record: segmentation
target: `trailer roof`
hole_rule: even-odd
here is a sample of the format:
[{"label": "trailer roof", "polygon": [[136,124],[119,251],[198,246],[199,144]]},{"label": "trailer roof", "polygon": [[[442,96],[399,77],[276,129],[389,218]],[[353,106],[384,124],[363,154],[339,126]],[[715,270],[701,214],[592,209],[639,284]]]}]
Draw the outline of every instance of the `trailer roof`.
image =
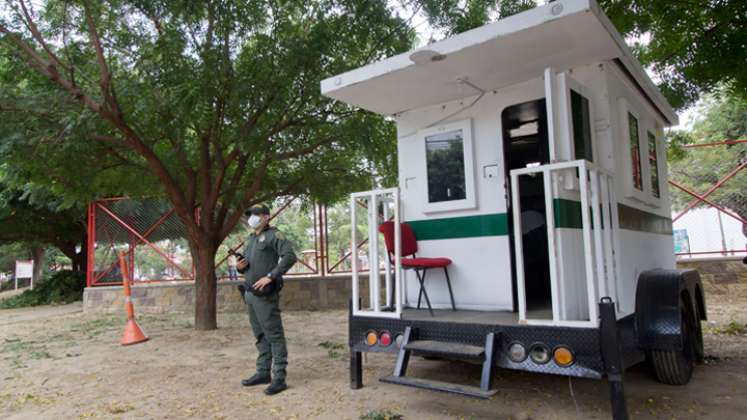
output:
[{"label": "trailer roof", "polygon": [[[611,59],[619,65],[649,102],[668,123],[674,125],[679,121],[677,115],[634,57],[621,36],[594,0],[559,0],[457,35],[436,43],[373,63],[321,81],[321,94],[384,115],[392,115],[413,109],[473,96],[477,93],[469,84],[488,90],[500,89],[542,75],[545,68],[550,67],[561,70]],[[468,85],[459,80],[468,80]]]}]

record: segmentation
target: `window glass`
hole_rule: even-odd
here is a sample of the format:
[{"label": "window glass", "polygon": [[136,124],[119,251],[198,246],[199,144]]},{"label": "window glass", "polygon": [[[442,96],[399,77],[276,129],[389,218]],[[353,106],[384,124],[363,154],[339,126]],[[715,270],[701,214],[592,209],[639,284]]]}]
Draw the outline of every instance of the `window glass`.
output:
[{"label": "window glass", "polygon": [[648,131],[648,149],[649,161],[651,173],[651,182],[652,192],[654,196],[658,198],[660,197],[659,180],[658,168],[657,149],[656,138],[654,134]]},{"label": "window glass", "polygon": [[427,165],[428,189],[428,202],[433,203],[466,199],[465,172],[463,141],[463,133],[461,129],[432,135],[425,137]]},{"label": "window glass", "polygon": [[589,106],[589,100],[575,91],[571,89],[571,110],[573,127],[573,131],[575,154],[575,159],[584,159],[593,162],[593,156],[590,119]]},{"label": "window glass", "polygon": [[631,161],[632,167],[633,187],[641,191],[643,190],[642,172],[641,167],[640,145],[638,129],[638,121],[632,114],[628,113],[628,122],[629,128]]}]

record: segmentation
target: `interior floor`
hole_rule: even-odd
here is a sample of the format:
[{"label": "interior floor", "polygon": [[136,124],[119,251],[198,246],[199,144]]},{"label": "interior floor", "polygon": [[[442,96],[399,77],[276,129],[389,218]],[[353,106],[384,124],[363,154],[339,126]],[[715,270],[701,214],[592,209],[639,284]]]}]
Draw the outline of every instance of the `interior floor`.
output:
[{"label": "interior floor", "polygon": [[[429,321],[480,324],[503,325],[517,325],[519,316],[518,312],[506,311],[488,311],[460,310],[454,311],[450,309],[433,309],[434,314],[432,317],[426,308],[417,309],[411,308],[403,309],[402,319],[406,320]],[[552,311],[550,305],[542,308],[535,307],[527,311],[527,319],[552,319]]]}]

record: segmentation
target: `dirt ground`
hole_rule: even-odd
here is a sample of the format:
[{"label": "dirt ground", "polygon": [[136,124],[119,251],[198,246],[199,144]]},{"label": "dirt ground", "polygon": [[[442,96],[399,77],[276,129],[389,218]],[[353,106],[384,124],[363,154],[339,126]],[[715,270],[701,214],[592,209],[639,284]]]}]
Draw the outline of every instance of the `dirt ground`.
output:
[{"label": "dirt ground", "polygon": [[[364,365],[364,388],[357,391],[349,390],[346,311],[317,312],[290,312],[284,314],[290,352],[289,390],[275,397],[266,397],[260,388],[243,388],[238,382],[252,373],[255,353],[246,314],[220,314],[218,331],[202,333],[194,332],[190,315],[144,316],[138,320],[152,340],[135,346],[119,346],[124,320],[118,317],[84,315],[76,304],[63,307],[0,311],[0,419],[73,419],[77,418],[166,419],[197,418],[201,419],[266,418],[291,419],[357,419],[375,410],[387,410],[409,419],[609,419],[606,382],[500,370],[496,371],[497,396],[484,401],[384,384],[377,381],[391,372],[395,357],[388,355],[369,355]],[[635,419],[743,419],[747,410],[747,339],[742,328],[747,320],[747,286],[725,286],[713,289],[708,297],[710,322],[704,324],[708,363],[697,368],[692,383],[680,388],[655,383],[645,365],[627,371],[625,381],[629,412]],[[417,359],[412,359],[410,371],[415,376],[436,377],[467,383],[480,381],[478,366]]]}]

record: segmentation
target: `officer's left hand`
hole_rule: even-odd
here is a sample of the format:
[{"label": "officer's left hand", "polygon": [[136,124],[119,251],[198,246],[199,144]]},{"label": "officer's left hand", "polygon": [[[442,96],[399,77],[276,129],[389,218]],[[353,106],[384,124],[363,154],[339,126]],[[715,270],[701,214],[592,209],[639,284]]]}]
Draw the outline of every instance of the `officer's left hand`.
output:
[{"label": "officer's left hand", "polygon": [[266,286],[270,284],[273,280],[270,278],[265,276],[265,277],[260,278],[257,282],[254,283],[253,288],[256,290],[261,290]]}]

